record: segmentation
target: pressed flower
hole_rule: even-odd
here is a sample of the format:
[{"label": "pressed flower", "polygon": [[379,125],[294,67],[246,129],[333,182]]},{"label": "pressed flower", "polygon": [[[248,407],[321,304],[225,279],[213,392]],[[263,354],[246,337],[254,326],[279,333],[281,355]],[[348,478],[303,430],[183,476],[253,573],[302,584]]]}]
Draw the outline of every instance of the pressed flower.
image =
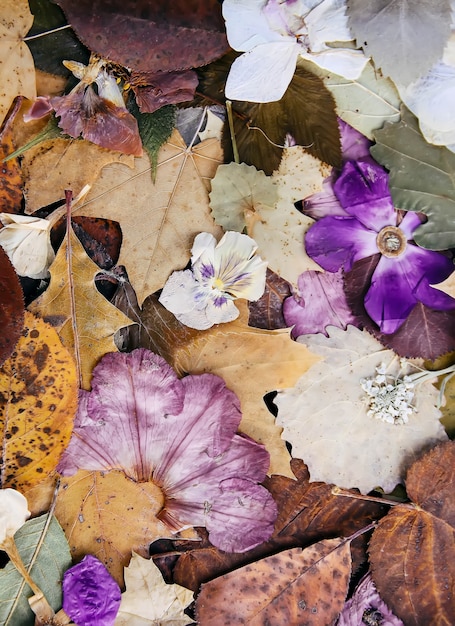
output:
[{"label": "pressed flower", "polygon": [[375,586],[370,573],[369,573],[361,579],[354,592],[353,596],[346,602],[335,626],[361,626],[371,624],[376,624],[379,626],[404,626],[403,621],[394,615],[381,598]]},{"label": "pressed flower", "polygon": [[17,530],[19,530],[30,516],[27,499],[19,492],[10,488],[5,489],[0,489],[0,549],[5,541],[13,537]]},{"label": "pressed flower", "polygon": [[[80,136],[102,147],[137,156],[142,156],[142,144],[136,119],[127,110],[117,83],[115,77],[109,74],[105,68],[106,62],[92,54],[88,67],[79,62],[67,61],[63,62],[80,81],[68,95],[52,97],[42,97],[38,98],[24,117],[25,121],[37,119],[54,110],[59,119],[59,127],[68,135],[75,138]],[[97,85],[98,93],[93,89],[93,84]]]},{"label": "pressed flower", "polygon": [[189,375],[180,380],[164,359],[145,349],[138,349],[128,354],[118,353],[106,354],[94,370],[91,392],[82,391],[72,439],[59,464],[58,471],[67,476],[78,469],[97,470],[122,469],[131,479],[141,482],[151,481],[161,489],[165,504],[157,517],[174,532],[190,526],[206,526],[212,543],[225,550],[241,552],[259,544],[271,535],[276,514],[276,506],[269,492],[258,484],[265,478],[269,465],[269,455],[262,445],[236,433],[241,417],[238,398],[219,377],[211,374]]},{"label": "pressed flower", "polygon": [[102,563],[92,555],[86,555],[81,562],[66,571],[63,578],[63,608],[66,614],[79,626],[113,626],[119,609],[121,600],[121,592],[119,586]]},{"label": "pressed flower", "polygon": [[[451,258],[440,253],[418,247],[412,242],[413,233],[421,223],[419,214],[408,211],[401,220],[402,213],[394,209],[388,185],[388,173],[369,156],[346,162],[333,185],[333,190],[338,203],[330,202],[329,213],[320,219],[306,232],[305,245],[308,255],[327,271],[335,272],[341,268],[348,272],[355,261],[380,253],[380,258],[372,276],[364,301],[366,311],[383,333],[390,334],[398,330],[418,301],[432,309],[447,310],[455,308],[455,299],[430,286],[445,280],[452,272],[454,267]],[[310,208],[304,211],[313,216],[317,202],[312,202]]]},{"label": "pressed flower", "polygon": [[19,275],[37,279],[47,277],[49,267],[55,256],[50,240],[50,231],[53,224],[48,220],[29,216],[5,213],[0,213],[0,220],[4,227],[0,231],[0,244],[4,249],[15,269]]},{"label": "pressed flower", "polygon": [[231,67],[226,86],[226,98],[254,102],[269,102],[279,100],[285,92],[293,76],[299,55],[325,69],[353,80],[360,75],[367,61],[362,51],[327,45],[331,42],[350,42],[353,38],[348,29],[344,0],[223,0],[223,10],[228,40],[232,48],[246,53],[235,60]]},{"label": "pressed flower", "polygon": [[160,303],[175,315],[179,321],[192,328],[203,330],[217,324],[232,321],[238,317],[239,311],[233,301],[241,297],[254,302],[262,296],[265,286],[267,263],[254,254],[258,245],[249,236],[228,230],[219,242],[210,233],[200,233],[194,240],[191,259],[191,269],[173,272],[167,281],[159,298]]}]

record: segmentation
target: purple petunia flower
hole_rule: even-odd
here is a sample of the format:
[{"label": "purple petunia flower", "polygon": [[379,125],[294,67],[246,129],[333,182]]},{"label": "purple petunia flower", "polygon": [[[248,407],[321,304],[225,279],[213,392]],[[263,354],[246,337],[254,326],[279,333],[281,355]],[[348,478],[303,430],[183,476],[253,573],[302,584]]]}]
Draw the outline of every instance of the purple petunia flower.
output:
[{"label": "purple petunia flower", "polygon": [[366,294],[364,302],[366,311],[383,333],[390,334],[398,330],[418,301],[432,309],[447,310],[455,308],[455,299],[430,286],[444,281],[455,269],[452,260],[443,254],[418,247],[412,240],[414,231],[422,223],[419,214],[409,211],[401,221],[401,213],[394,208],[388,185],[388,173],[369,156],[364,156],[355,161],[347,161],[333,184],[334,197],[325,193],[305,204],[305,212],[313,217],[322,214],[317,202],[324,203],[324,216],[309,229],[305,238],[306,253],[323,268],[333,273],[342,268],[348,272],[355,261],[380,253],[381,257],[371,279],[371,284]]}]

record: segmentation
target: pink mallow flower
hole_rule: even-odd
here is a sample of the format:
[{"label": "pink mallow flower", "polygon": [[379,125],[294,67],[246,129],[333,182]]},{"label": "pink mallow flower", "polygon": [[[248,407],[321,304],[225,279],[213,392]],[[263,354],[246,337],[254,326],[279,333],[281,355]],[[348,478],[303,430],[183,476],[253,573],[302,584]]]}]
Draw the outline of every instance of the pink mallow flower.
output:
[{"label": "pink mallow flower", "polygon": [[272,532],[277,512],[276,505],[270,493],[257,483],[264,481],[269,465],[269,455],[263,446],[249,438],[236,433],[241,417],[239,400],[220,377],[211,374],[189,375],[181,379],[163,358],[146,349],[137,349],[130,353],[108,353],[94,369],[91,392],[81,391],[79,408],[71,441],[60,462],[57,470],[64,475],[74,474],[78,469],[97,470],[122,469],[128,477],[138,482],[151,481],[162,489],[165,504],[157,517],[174,532],[193,526],[205,526],[214,545],[226,551],[243,552],[268,539]]}]

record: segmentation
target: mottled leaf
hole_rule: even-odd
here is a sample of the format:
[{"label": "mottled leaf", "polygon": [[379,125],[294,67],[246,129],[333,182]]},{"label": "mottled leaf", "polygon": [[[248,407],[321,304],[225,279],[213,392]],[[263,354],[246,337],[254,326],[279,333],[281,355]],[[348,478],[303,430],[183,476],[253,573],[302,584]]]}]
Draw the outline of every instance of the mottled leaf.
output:
[{"label": "mottled leaf", "polygon": [[18,213],[22,212],[23,193],[22,189],[23,185],[23,178],[21,169],[18,158],[9,159],[6,163],[2,161],[15,150],[12,125],[19,109],[20,102],[19,99],[2,129],[0,143],[0,160],[2,163],[0,177],[0,212],[14,213]]},{"label": "mottled leaf", "polygon": [[0,369],[0,423],[2,431],[1,454],[2,458],[1,481],[3,487],[15,487],[23,490],[40,482],[46,474],[55,468],[70,439],[77,402],[77,386],[75,365],[69,353],[61,343],[56,331],[42,320],[27,312],[24,329],[15,351]]},{"label": "mottled leaf", "polygon": [[285,321],[282,310],[283,303],[291,294],[291,288],[288,282],[283,279],[277,274],[268,269],[267,270],[265,291],[263,295],[258,301],[248,303],[249,311],[248,325],[268,330],[274,330],[290,326]]},{"label": "mottled leaf", "polygon": [[[71,554],[63,531],[56,519],[52,517],[48,526],[48,515],[43,516],[27,521],[16,533],[15,540],[19,553],[25,566],[29,571],[33,580],[44,594],[51,607],[57,612],[61,607],[62,601],[61,581],[64,573],[72,564]],[[35,615],[30,607],[28,600],[33,594],[21,575],[10,561],[0,572],[0,621],[3,626],[33,626],[35,622]]]},{"label": "mottled leaf", "polygon": [[228,48],[220,6],[217,0],[193,0],[189,1],[177,0],[170,3],[166,0],[161,0],[151,3],[146,0],[80,0],[77,4],[70,0],[56,0],[61,7],[81,41],[92,51],[102,57],[134,70],[155,72],[187,69],[207,64],[225,53]]},{"label": "mottled leaf", "polygon": [[332,539],[323,541],[303,550],[295,548],[258,561],[203,585],[196,602],[196,609],[199,623],[209,626],[217,626],[221,623],[273,624],[280,623],[284,616],[287,623],[292,624],[303,623],[313,626],[332,623],[342,608],[347,593],[351,569],[349,540]]},{"label": "mottled leaf", "polygon": [[165,106],[152,113],[142,113],[138,111],[136,114],[140,134],[143,146],[149,157],[152,168],[152,177],[155,181],[157,163],[158,165],[158,154],[161,147],[170,137],[175,124],[176,112],[175,107],[171,106]]},{"label": "mottled leaf", "polygon": [[407,109],[403,108],[401,122],[394,124],[386,124],[384,129],[375,133],[376,144],[371,149],[372,156],[390,171],[389,176],[390,189],[394,203],[398,208],[402,209],[423,212],[429,219],[414,232],[415,242],[423,247],[435,250],[444,250],[455,246],[455,181],[453,173],[455,169],[455,154],[445,147],[432,145],[426,142],[419,129],[417,119]]},{"label": "mottled leaf", "polygon": [[356,587],[352,596],[346,603],[336,623],[336,626],[357,626],[370,623],[373,626],[378,626],[382,623],[388,626],[404,626],[403,622],[393,614],[380,597],[372,580],[370,572],[364,576]]},{"label": "mottled leaf", "polygon": [[450,34],[451,13],[449,0],[440,0],[436,6],[431,0],[380,0],[374,3],[366,3],[362,0],[347,0],[349,24],[359,47],[363,48],[366,55],[372,56],[376,66],[380,68],[396,82],[406,85],[414,81],[431,68],[432,65],[442,57],[443,50]]},{"label": "mottled leaf", "polygon": [[14,349],[23,329],[24,321],[24,299],[22,289],[16,272],[7,255],[0,245],[0,327],[2,331],[0,335],[0,366],[9,357]]}]

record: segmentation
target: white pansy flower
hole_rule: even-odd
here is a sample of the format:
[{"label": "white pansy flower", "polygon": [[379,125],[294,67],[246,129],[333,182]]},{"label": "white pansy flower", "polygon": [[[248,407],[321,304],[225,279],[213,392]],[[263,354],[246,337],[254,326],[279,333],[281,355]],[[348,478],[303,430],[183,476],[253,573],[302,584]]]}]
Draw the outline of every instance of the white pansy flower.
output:
[{"label": "white pansy flower", "polygon": [[230,69],[225,92],[228,99],[261,102],[277,101],[283,96],[293,77],[299,55],[303,58],[313,62],[320,67],[349,79],[355,79],[360,75],[368,60],[362,51],[329,45],[330,42],[350,42],[353,38],[348,27],[344,0],[224,0],[222,9],[229,43],[232,48],[246,53],[235,60]]},{"label": "white pansy flower", "polygon": [[257,243],[248,236],[237,232],[227,231],[217,245],[215,237],[208,233],[201,233],[196,236],[192,250],[191,269],[173,272],[166,283],[159,299],[160,303],[173,313],[180,322],[192,328],[204,330],[216,324],[232,321],[238,317],[239,311],[233,301],[239,297],[252,301],[259,299],[264,292],[267,263],[254,254],[257,249]]},{"label": "white pansy flower", "polygon": [[53,224],[47,220],[24,215],[0,213],[0,220],[4,226],[0,231],[0,244],[4,249],[14,267],[19,275],[38,279],[47,277],[49,267],[55,256],[50,240],[50,231]]},{"label": "white pansy flower", "polygon": [[10,488],[5,489],[0,489],[0,548],[6,540],[13,537],[16,532],[23,525],[30,515],[26,498],[19,492]]}]

